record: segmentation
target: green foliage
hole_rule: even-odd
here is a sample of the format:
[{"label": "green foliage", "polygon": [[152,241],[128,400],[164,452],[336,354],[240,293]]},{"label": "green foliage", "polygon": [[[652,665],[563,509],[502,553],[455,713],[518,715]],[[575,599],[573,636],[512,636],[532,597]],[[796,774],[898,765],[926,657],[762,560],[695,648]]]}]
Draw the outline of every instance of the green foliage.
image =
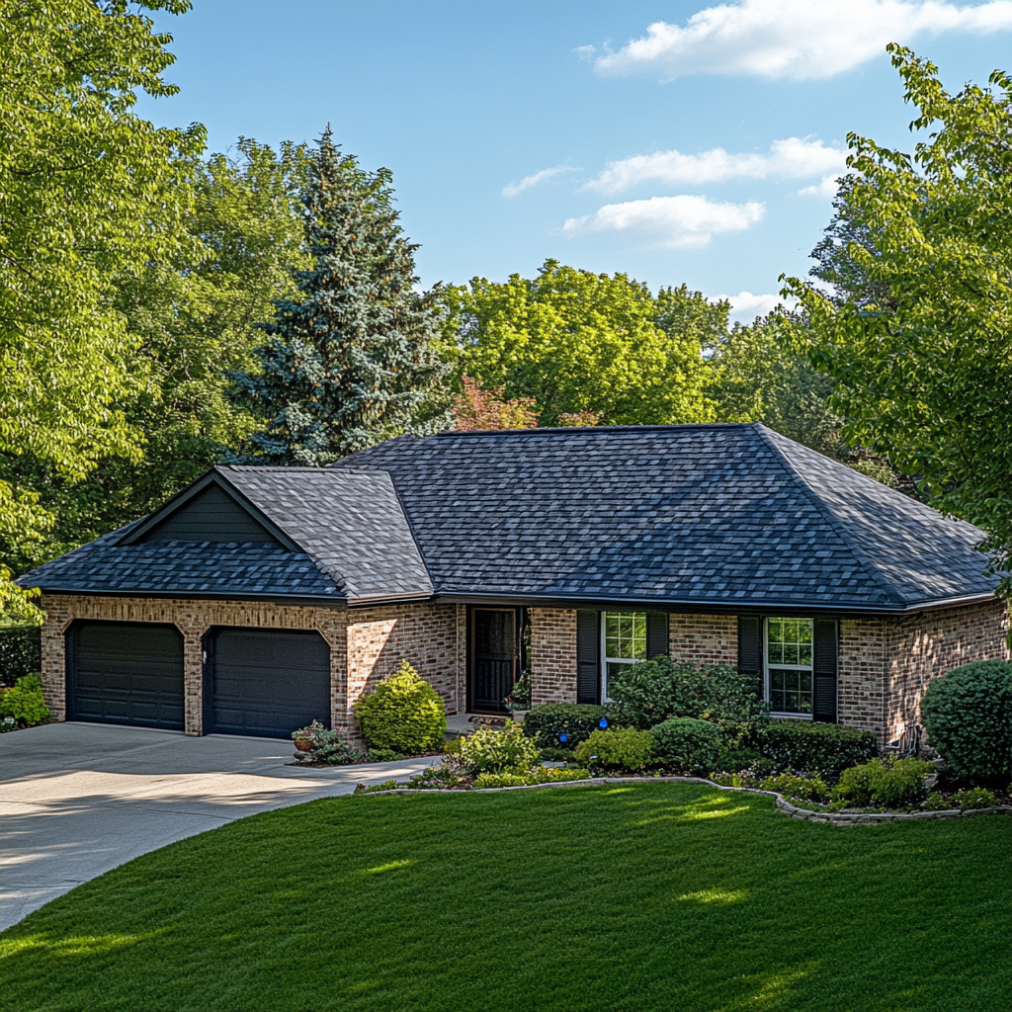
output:
[{"label": "green foliage", "polygon": [[[525,716],[523,723],[524,732],[542,749],[548,748],[572,750],[598,728],[601,720],[608,715],[607,707],[587,704],[541,704],[530,709]],[[560,734],[565,734],[568,739],[564,742],[560,741]]]},{"label": "green foliage", "polygon": [[1012,400],[1002,394],[1012,387],[1009,341],[1012,324],[1012,77],[996,69],[986,90],[970,83],[954,96],[942,88],[936,67],[903,47],[888,46],[905,86],[905,99],[917,109],[912,128],[920,132],[912,154],[880,146],[869,138],[850,134],[850,176],[837,201],[830,247],[820,246],[820,275],[838,284],[835,298],[794,278],[788,288],[799,297],[813,333],[812,363],[835,382],[833,408],[848,419],[842,437],[886,454],[903,473],[920,477],[935,506],[984,528],[994,571],[1003,574],[1003,592],[1012,593],[1012,536]]},{"label": "green foliage", "polygon": [[294,272],[297,294],[275,302],[274,321],[264,326],[268,342],[257,350],[258,369],[233,371],[237,400],[262,422],[250,438],[252,453],[246,463],[319,466],[406,430],[424,409],[444,371],[430,341],[439,331],[434,292],[417,294],[414,255],[416,247],[404,239],[393,204],[392,175],[386,168],[371,174],[360,168],[355,157],[341,154],[328,127],[311,158],[303,201],[307,248],[314,262],[309,268]]},{"label": "green foliage", "polygon": [[351,746],[339,732],[325,729],[317,734],[312,752],[314,758],[332,765],[344,765],[363,762],[367,758],[365,754]]},{"label": "green foliage", "polygon": [[643,729],[648,728],[674,717],[688,717],[730,721],[745,721],[759,713],[762,708],[760,680],[757,676],[739,673],[734,667],[723,665],[696,665],[685,662],[676,662],[665,655],[643,663],[624,666],[623,670],[609,678],[608,689],[616,719]]},{"label": "green foliage", "polygon": [[762,782],[762,789],[778,793],[789,799],[820,803],[828,800],[830,796],[830,790],[825,782],[817,777],[813,778],[808,778],[789,773],[782,773],[777,776],[768,778]]},{"label": "green foliage", "polygon": [[482,773],[475,778],[474,787],[478,789],[536,785],[549,783],[568,782],[590,779],[591,775],[587,769],[562,769],[537,766],[525,774],[511,773]]},{"label": "green foliage", "polygon": [[39,674],[28,674],[18,679],[13,687],[0,692],[0,717],[9,717],[22,726],[32,726],[49,721],[52,716],[45,703],[41,688],[41,680]]},{"label": "green foliage", "polygon": [[534,741],[525,734],[523,728],[515,722],[509,722],[502,729],[480,728],[470,735],[461,738],[456,754],[449,753],[464,771],[470,774],[487,773],[525,773],[539,760],[539,751]]},{"label": "green foliage", "polygon": [[[131,111],[139,90],[157,98],[177,92],[160,75],[175,59],[163,49],[172,37],[154,33],[144,8],[180,13],[190,6],[181,0],[149,0],[132,13],[127,3],[69,0],[57,5],[40,0],[0,0],[0,347],[4,378],[0,388],[0,458],[37,458],[64,479],[80,479],[107,455],[138,456],[139,434],[115,404],[144,387],[146,369],[137,361],[138,341],[115,304],[118,278],[144,270],[146,264],[179,244],[178,222],[189,206],[190,192],[176,184],[203,146],[204,130],[196,124],[187,130],[157,128]],[[24,546],[40,539],[53,521],[34,495],[0,470],[0,526],[8,540]],[[0,601],[25,611],[29,604],[1,569]]]},{"label": "green foliage", "polygon": [[534,280],[513,275],[503,284],[475,277],[468,286],[446,289],[441,297],[446,311],[444,354],[454,363],[457,376],[466,375],[478,381],[485,390],[501,390],[507,399],[534,398],[542,426],[565,424],[564,415],[595,414],[603,424],[658,424],[709,421],[713,411],[703,395],[704,364],[701,355],[701,338],[713,339],[712,331],[726,328],[728,303],[713,304],[684,288],[662,290],[655,299],[646,287],[623,274],[599,275],[547,260]]},{"label": "green foliage", "polygon": [[12,685],[17,678],[41,670],[41,626],[19,624],[17,625],[0,626],[0,684]]},{"label": "green foliage", "polygon": [[938,791],[930,791],[924,801],[921,805],[921,809],[927,811],[942,811],[951,810],[958,807]]},{"label": "green foliage", "polygon": [[654,739],[649,731],[642,731],[631,727],[605,730],[595,730],[576,747],[576,758],[583,767],[594,765],[609,769],[624,769],[628,771],[635,771],[641,769],[649,763],[654,755]]},{"label": "green foliage", "polygon": [[402,661],[400,669],[380,681],[374,692],[363,697],[355,706],[355,713],[367,742],[373,748],[389,749],[404,754],[415,754],[433,751],[440,747],[446,728],[445,706],[439,696],[407,661]]},{"label": "green foliage", "polygon": [[1012,769],[1012,663],[995,660],[970,663],[930,681],[920,704],[921,720],[927,732],[927,743],[940,753],[957,776],[977,780],[1008,780]]},{"label": "green foliage", "polygon": [[879,753],[874,733],[830,723],[784,719],[774,720],[750,730],[741,744],[756,750],[775,763],[778,768],[817,774],[830,782],[835,782],[843,770],[869,760]]},{"label": "green foliage", "polygon": [[677,717],[663,721],[650,729],[654,742],[654,750],[659,760],[682,771],[694,774],[700,772],[706,774],[715,768],[719,763],[721,737],[719,729],[713,723],[690,717]]},{"label": "green foliage", "polygon": [[833,792],[834,797],[858,806],[876,806],[890,808],[902,808],[920,804],[927,796],[927,789],[923,780],[932,770],[931,763],[911,758],[894,761],[875,759],[861,765],[844,770]]},{"label": "green foliage", "polygon": [[951,799],[955,806],[963,810],[971,810],[989,808],[998,806],[999,802],[995,794],[985,788],[978,787],[957,791]]},{"label": "green foliage", "polygon": [[386,762],[399,760],[404,758],[403,754],[390,749],[370,748],[367,753],[367,757],[370,762]]}]

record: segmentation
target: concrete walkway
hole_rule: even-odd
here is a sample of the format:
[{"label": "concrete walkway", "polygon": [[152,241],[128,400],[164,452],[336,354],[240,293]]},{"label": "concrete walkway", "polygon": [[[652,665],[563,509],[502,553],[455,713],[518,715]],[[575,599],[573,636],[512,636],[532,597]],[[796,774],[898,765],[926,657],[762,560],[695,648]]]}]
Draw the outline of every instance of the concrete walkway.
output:
[{"label": "concrete walkway", "polygon": [[216,735],[190,739],[177,732],[81,723],[60,723],[0,735],[0,930],[7,928],[49,900],[141,854],[245,816],[322,797],[352,793],[357,783],[407,776],[438,760],[424,759],[361,766],[308,769],[292,767],[292,744],[283,740]]}]

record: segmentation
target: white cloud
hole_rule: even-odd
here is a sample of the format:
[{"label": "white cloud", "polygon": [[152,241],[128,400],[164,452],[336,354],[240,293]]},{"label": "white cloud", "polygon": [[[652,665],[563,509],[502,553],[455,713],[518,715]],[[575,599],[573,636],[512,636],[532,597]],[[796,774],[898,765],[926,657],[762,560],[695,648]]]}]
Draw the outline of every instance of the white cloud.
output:
[{"label": "white cloud", "polygon": [[727,300],[732,304],[729,316],[732,322],[751,323],[758,316],[766,316],[779,305],[784,305],[790,309],[796,304],[796,300],[785,300],[778,294],[755,294],[747,291],[743,291],[736,295],[724,295],[708,296],[709,301],[713,302]]},{"label": "white cloud", "polygon": [[597,51],[595,45],[583,45],[585,46],[576,47],[574,51],[579,55],[580,59],[588,60],[593,58],[596,54]]},{"label": "white cloud", "polygon": [[524,178],[518,183],[512,183],[503,188],[502,195],[505,197],[514,197],[526,190],[539,184],[559,174],[577,170],[572,166],[560,165],[544,169]]},{"label": "white cloud", "polygon": [[608,163],[607,168],[595,179],[587,183],[584,188],[606,193],[622,192],[646,181],[659,181],[672,184],[707,184],[737,178],[763,179],[771,176],[781,178],[802,178],[834,172],[833,179],[844,171],[847,153],[844,149],[825,146],[822,141],[793,137],[772,142],[769,154],[755,153],[731,154],[720,147],[697,154],[684,154],[676,150],[632,157]]},{"label": "white cloud", "polygon": [[617,52],[607,52],[595,60],[595,68],[600,74],[619,75],[643,72],[658,75],[663,81],[690,74],[726,74],[802,80],[824,79],[854,68],[880,55],[888,42],[911,43],[917,36],[959,32],[983,34],[1012,29],[1012,0],[1000,0],[959,6],[946,0],[740,0],[703,9],[689,18],[684,27],[660,21],[648,26],[646,36],[631,41]]},{"label": "white cloud", "polygon": [[800,189],[797,194],[804,197],[813,197],[823,199],[831,199],[836,196],[838,188],[838,179],[841,173],[833,173],[824,177],[820,183]]},{"label": "white cloud", "polygon": [[562,233],[569,236],[605,232],[633,232],[653,240],[662,246],[672,248],[699,248],[707,245],[714,234],[731,231],[741,231],[763,218],[764,204],[753,202],[741,204],[713,202],[702,196],[681,195],[646,199],[602,206],[592,215],[565,220]]}]

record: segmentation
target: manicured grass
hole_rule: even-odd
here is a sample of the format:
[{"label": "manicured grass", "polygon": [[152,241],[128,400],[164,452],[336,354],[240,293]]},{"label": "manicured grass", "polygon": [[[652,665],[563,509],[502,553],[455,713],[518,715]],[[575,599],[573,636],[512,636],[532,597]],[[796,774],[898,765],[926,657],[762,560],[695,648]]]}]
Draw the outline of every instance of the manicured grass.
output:
[{"label": "manicured grass", "polygon": [[0,937],[0,1005],[6,1012],[51,1010],[352,1012],[536,1010],[711,1012],[758,1010],[1005,1012],[1012,989],[1008,953],[1012,913],[1012,818],[998,816],[847,828],[793,821],[775,812],[770,798],[687,785],[650,784],[487,794],[370,796],[319,801],[243,820],[142,857],[54,901]]}]

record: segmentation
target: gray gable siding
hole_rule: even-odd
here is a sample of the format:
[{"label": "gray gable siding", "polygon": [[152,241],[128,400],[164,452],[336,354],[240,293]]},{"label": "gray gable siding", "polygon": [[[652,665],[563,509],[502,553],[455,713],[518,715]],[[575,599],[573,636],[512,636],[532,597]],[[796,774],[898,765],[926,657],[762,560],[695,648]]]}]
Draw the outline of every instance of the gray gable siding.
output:
[{"label": "gray gable siding", "polygon": [[193,542],[219,542],[279,544],[272,534],[218,485],[212,484],[183,504],[154,527],[139,537],[137,542],[168,541]]}]

